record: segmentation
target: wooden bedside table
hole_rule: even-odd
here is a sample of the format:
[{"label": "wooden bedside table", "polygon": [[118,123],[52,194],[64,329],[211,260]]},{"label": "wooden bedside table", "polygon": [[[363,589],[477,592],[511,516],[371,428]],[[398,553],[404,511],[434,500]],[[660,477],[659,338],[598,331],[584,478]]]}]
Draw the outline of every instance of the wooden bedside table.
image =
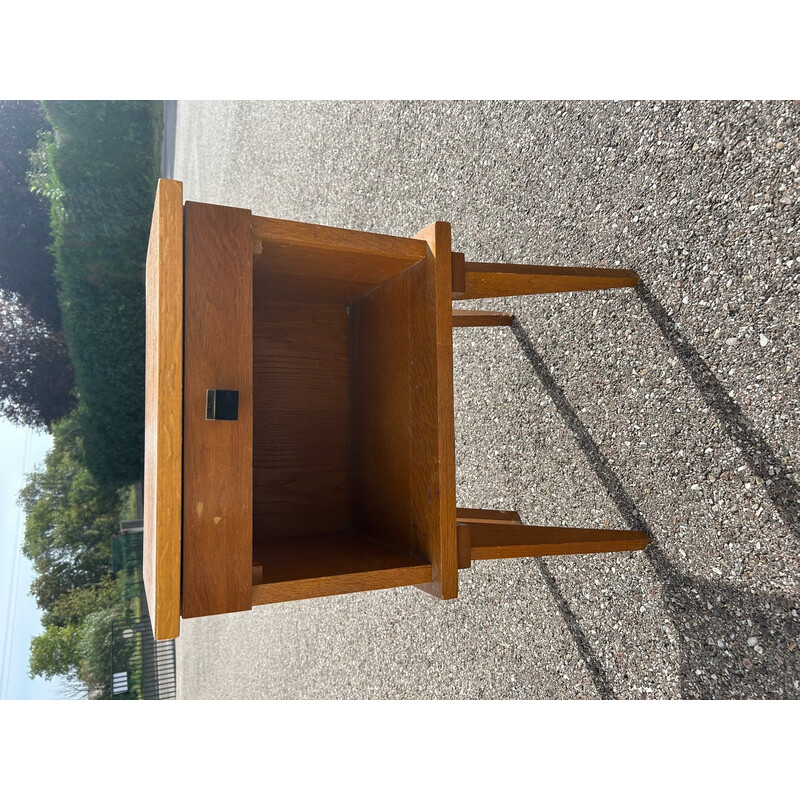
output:
[{"label": "wooden bedside table", "polygon": [[156,640],[178,637],[180,619],[251,609],[253,605],[413,584],[444,600],[457,597],[458,571],[476,559],[642,549],[649,539],[641,532],[523,526],[515,512],[456,508],[452,325],[510,325],[510,315],[452,310],[453,299],[634,286],[638,277],[630,270],[580,269],[468,263],[451,249],[449,223],[436,222],[411,239],[259,217],[244,209],[182,201],[182,183],[163,179],[158,184],[147,262],[147,315],[144,516],[144,582]]}]

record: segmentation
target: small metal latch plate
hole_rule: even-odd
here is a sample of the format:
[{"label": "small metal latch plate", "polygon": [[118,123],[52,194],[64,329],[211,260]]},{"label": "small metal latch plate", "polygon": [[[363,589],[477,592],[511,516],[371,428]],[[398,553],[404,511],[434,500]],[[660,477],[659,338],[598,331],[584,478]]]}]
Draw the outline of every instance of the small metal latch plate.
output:
[{"label": "small metal latch plate", "polygon": [[207,389],[206,396],[206,420],[238,420],[238,407],[239,391],[230,390]]}]

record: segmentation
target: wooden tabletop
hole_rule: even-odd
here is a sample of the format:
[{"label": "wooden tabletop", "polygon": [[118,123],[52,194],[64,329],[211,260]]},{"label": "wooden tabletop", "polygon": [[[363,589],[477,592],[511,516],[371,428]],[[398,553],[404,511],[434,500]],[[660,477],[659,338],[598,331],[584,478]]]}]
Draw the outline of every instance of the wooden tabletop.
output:
[{"label": "wooden tabletop", "polygon": [[182,437],[183,309],[183,216],[182,183],[163,179],[158,183],[146,264],[146,296],[147,318],[146,328],[144,510],[143,576],[148,608],[156,639],[170,639],[179,636],[181,563]]}]

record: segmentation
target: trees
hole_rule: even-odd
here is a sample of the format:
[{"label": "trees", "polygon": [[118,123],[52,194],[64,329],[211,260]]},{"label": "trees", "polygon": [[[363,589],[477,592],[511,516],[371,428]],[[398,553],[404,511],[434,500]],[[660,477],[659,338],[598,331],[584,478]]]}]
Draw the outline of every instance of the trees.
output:
[{"label": "trees", "polygon": [[121,602],[119,595],[119,585],[112,575],[105,575],[94,585],[74,588],[65,594],[61,594],[48,605],[47,611],[42,615],[41,620],[43,627],[57,627],[80,626],[87,616],[100,608],[113,607]]},{"label": "trees", "polygon": [[40,608],[46,611],[52,610],[60,598],[75,590],[100,585],[105,577],[111,573],[111,536],[118,528],[120,501],[117,492],[99,487],[84,465],[81,438],[74,414],[53,426],[53,447],[46,457],[44,469],[32,473],[20,494],[20,501],[26,515],[23,553],[31,560],[38,575],[31,588]]},{"label": "trees", "polygon": [[56,677],[62,677],[69,683],[78,679],[79,663],[78,649],[80,638],[80,626],[54,627],[50,626],[42,634],[32,639],[31,644],[31,654],[29,664],[29,673],[31,677],[38,676],[48,679]]},{"label": "trees", "polygon": [[14,298],[0,292],[0,412],[13,422],[37,428],[50,428],[54,422],[69,413],[75,405],[73,371],[62,332],[49,329],[43,321],[34,317],[31,311]]},{"label": "trees", "polygon": [[30,170],[30,153],[37,148],[40,134],[50,128],[40,103],[35,101],[0,101],[0,289],[9,294],[17,294],[32,316],[41,321],[51,330],[58,331],[61,327],[61,317],[54,274],[54,260],[49,248],[51,240],[50,227],[50,203],[30,191],[27,175]]},{"label": "trees", "polygon": [[65,678],[67,691],[74,694],[85,687],[107,694],[110,621],[121,605],[120,591],[112,572],[111,537],[118,529],[121,502],[117,492],[99,487],[84,465],[83,447],[77,420],[74,414],[53,425],[53,446],[45,459],[44,468],[30,474],[19,498],[26,515],[23,552],[33,563],[37,576],[30,589],[44,613],[42,617],[43,633],[31,640],[30,674],[49,678],[60,676]]},{"label": "trees", "polygon": [[79,623],[62,626],[48,625],[42,634],[32,639],[29,671],[30,677],[39,676],[48,679],[59,677],[63,679],[67,696],[80,696],[89,691],[98,699],[106,699],[110,696],[111,634],[114,609],[109,607],[102,607],[88,613]]},{"label": "trees", "polygon": [[126,611],[111,565],[111,539],[118,529],[120,502],[117,489],[140,479],[143,467],[144,409],[144,269],[152,207],[160,161],[161,104],[152,102],[0,103],[0,410],[15,422],[51,429],[55,441],[43,468],[30,475],[19,499],[27,517],[23,549],[37,573],[30,590],[43,612],[44,632],[31,643],[31,674],[65,677],[72,692],[83,685],[108,695],[109,641],[112,615]]},{"label": "trees", "polygon": [[153,201],[160,168],[161,103],[133,101],[53,101],[49,102],[0,102],[0,356],[0,412],[17,422],[45,428],[75,407],[77,393],[86,464],[100,483],[117,488],[140,479],[143,470],[144,418],[145,263]]},{"label": "trees", "polygon": [[51,243],[49,202],[31,192],[27,176],[30,169],[30,152],[37,148],[39,133],[50,128],[39,102],[0,101],[0,412],[14,422],[40,428],[49,428],[55,420],[67,414],[75,405],[73,371],[61,327],[61,316],[54,273],[55,262],[49,248]]}]

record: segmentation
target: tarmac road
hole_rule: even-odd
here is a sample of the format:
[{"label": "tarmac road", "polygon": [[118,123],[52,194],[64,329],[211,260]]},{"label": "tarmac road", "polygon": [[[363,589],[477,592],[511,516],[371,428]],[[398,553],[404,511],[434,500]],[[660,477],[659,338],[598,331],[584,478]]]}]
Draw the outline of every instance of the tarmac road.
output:
[{"label": "tarmac road", "polygon": [[460,598],[445,603],[409,588],[267,606],[238,614],[183,621],[177,645],[179,698],[800,698],[800,500],[797,473],[800,456],[800,227],[800,105],[793,103],[310,103],[178,102],[172,128],[171,175],[184,182],[184,198],[251,208],[257,214],[399,235],[412,235],[436,219],[452,222],[454,247],[470,260],[634,268],[643,280],[636,289],[540,296],[463,304],[514,312],[517,321],[511,329],[458,329],[454,333],[458,505],[515,509],[530,524],[647,528],[653,543],[642,553],[480,562],[460,575]]}]

